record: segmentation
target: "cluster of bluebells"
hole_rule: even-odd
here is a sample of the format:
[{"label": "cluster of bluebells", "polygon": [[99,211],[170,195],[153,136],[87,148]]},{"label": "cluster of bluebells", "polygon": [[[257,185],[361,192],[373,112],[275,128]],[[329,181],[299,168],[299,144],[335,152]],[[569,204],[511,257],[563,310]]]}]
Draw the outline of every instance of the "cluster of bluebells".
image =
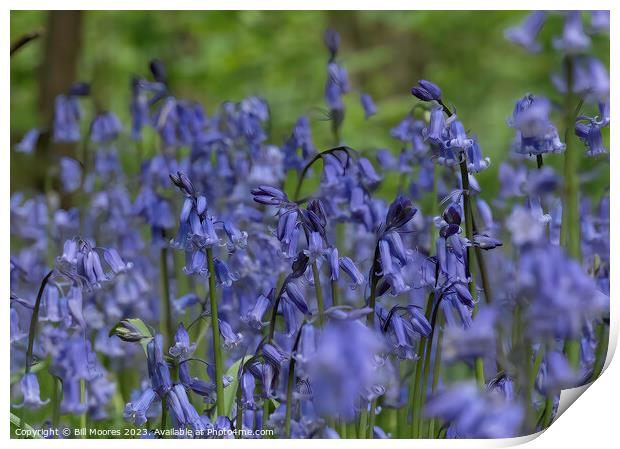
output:
[{"label": "cluster of bluebells", "polygon": [[[609,198],[582,198],[579,221],[581,260],[569,257],[563,247],[562,178],[551,168],[533,164],[529,156],[562,158],[567,148],[552,99],[527,93],[516,104],[507,124],[517,133],[505,162],[499,165],[500,193],[489,202],[476,176],[491,166],[478,139],[448,105],[449,92],[424,79],[410,90],[416,106],[388,131],[395,147],[362,153],[346,145],[342,130],[345,97],[351,90],[346,69],[339,59],[340,35],[331,29],[323,37],[329,55],[324,96],[337,146],[321,150],[313,141],[311,119],[302,115],[282,144],[272,143],[268,130],[270,111],[267,100],[256,96],[223,104],[209,116],[200,103],[177,97],[160,60],[150,62],[150,76],[136,77],[131,82],[131,124],[123,124],[113,112],[99,110],[88,124],[79,104],[88,100],[90,86],[79,82],[57,98],[51,133],[53,142],[85,144],[84,154],[57,158],[58,191],[29,195],[16,191],[11,197],[11,230],[16,241],[11,256],[10,338],[13,409],[25,421],[48,411],[52,422],[28,422],[35,427],[69,425],[72,416],[140,428],[142,437],[259,438],[265,429],[282,438],[504,438],[532,433],[550,425],[561,389],[591,380],[600,370],[605,332],[609,323]],[[586,54],[595,35],[605,32],[608,15],[592,12],[590,26],[584,27],[581,12],[566,12],[563,34],[553,40],[553,48],[572,58],[572,92],[567,92],[566,72],[552,77],[560,95],[577,94],[584,102],[571,131],[587,157],[604,154],[602,129],[609,125],[609,79],[601,62]],[[533,52],[541,50],[536,38],[549,14],[535,11],[520,26],[508,30],[505,37]],[[141,147],[147,128],[157,136],[157,151],[143,160],[136,174],[121,165],[119,153]],[[33,154],[44,129],[27,132],[15,150]],[[377,193],[385,178],[400,179],[399,194],[387,199]],[[380,112],[368,94],[362,93],[359,99],[367,119]],[[315,174],[317,186],[310,192],[303,180]],[[566,349],[573,341],[579,346],[576,362]]]}]

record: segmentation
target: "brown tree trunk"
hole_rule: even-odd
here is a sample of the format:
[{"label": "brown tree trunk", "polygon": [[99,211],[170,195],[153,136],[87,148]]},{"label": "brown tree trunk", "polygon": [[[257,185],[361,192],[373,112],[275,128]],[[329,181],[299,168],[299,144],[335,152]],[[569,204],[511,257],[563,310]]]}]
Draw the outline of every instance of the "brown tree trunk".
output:
[{"label": "brown tree trunk", "polygon": [[[58,155],[74,155],[75,145],[51,145],[54,108],[55,97],[67,91],[71,85],[77,81],[77,71],[80,53],[82,28],[82,11],[52,11],[48,12],[44,43],[43,59],[40,69],[38,108],[41,121],[47,125],[48,132],[42,135],[37,150],[37,165],[36,188],[41,191],[45,191],[46,176],[49,176],[51,166],[57,166]],[[64,207],[68,206],[68,198],[62,197],[61,201]]]}]

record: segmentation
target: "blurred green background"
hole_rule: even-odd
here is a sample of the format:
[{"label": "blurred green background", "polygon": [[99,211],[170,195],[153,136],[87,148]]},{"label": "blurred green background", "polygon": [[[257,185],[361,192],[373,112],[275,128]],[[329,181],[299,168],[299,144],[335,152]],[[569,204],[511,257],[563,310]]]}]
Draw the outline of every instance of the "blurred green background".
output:
[{"label": "blurred green background", "polygon": [[[322,40],[324,30],[329,27],[340,31],[342,44],[339,59],[348,69],[353,90],[346,98],[347,108],[343,137],[347,144],[359,150],[370,150],[382,147],[398,151],[401,145],[389,137],[389,129],[397,124],[416,102],[409,92],[419,78],[431,79],[442,87],[446,98],[457,110],[467,129],[478,136],[484,153],[492,158],[492,168],[478,176],[486,195],[493,196],[497,188],[497,166],[507,155],[514,132],[505,124],[516,99],[528,92],[548,95],[552,100],[560,101],[551,84],[550,75],[560,67],[561,57],[550,47],[551,37],[561,33],[562,21],[559,16],[552,17],[545,26],[540,38],[545,50],[533,56],[503,39],[504,28],[520,23],[526,13],[506,11],[488,12],[436,12],[430,11],[386,12],[267,12],[263,11],[211,12],[163,12],[93,11],[81,13],[77,62],[77,79],[92,82],[94,96],[102,106],[115,112],[124,120],[129,118],[130,77],[134,74],[146,75],[150,58],[158,57],[166,63],[173,89],[179,97],[200,100],[211,114],[223,100],[237,100],[256,93],[269,101],[272,113],[271,143],[281,144],[299,115],[309,113],[318,149],[331,147],[330,126],[324,119],[323,87],[325,82],[327,53]],[[11,134],[13,143],[29,128],[44,125],[46,120],[41,103],[41,85],[45,78],[45,36],[25,46],[11,59]],[[46,29],[49,25],[48,13],[35,11],[11,13],[11,43],[27,32]],[[366,123],[359,102],[359,91],[371,93],[380,112]],[[608,65],[609,59],[609,36],[594,36],[592,51]],[[584,187],[593,193],[599,193],[609,185],[608,166],[605,162],[603,171]],[[23,167],[29,160],[12,152],[12,185],[23,181]],[[561,156],[549,156],[547,163],[560,167]],[[587,160],[584,169],[588,170],[594,165]],[[560,126],[560,116],[556,113],[555,122]]]}]

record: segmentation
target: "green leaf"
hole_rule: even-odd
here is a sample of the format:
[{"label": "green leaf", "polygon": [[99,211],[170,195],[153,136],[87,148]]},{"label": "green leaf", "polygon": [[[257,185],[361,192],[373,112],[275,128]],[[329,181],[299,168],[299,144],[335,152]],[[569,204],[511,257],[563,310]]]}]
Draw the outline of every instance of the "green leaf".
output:
[{"label": "green leaf", "polygon": [[19,428],[22,428],[27,430],[31,432],[32,438],[36,439],[40,439],[41,438],[35,430],[34,428],[24,421],[22,425],[21,419],[11,412],[10,415],[10,423]]},{"label": "green leaf", "polygon": [[227,415],[232,419],[231,412],[232,414],[232,406],[236,398],[236,392],[239,385],[239,379],[238,377],[240,364],[243,362],[245,357],[244,356],[229,367],[225,374],[233,379],[231,383],[224,390],[224,409]]}]

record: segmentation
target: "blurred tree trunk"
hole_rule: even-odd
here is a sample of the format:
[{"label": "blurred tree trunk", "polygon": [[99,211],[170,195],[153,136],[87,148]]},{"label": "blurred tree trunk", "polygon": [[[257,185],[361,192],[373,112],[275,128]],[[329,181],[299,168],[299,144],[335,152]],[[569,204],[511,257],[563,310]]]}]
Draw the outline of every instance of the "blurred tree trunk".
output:
[{"label": "blurred tree trunk", "polygon": [[81,11],[50,11],[48,14],[45,38],[43,62],[40,75],[39,110],[46,123],[52,123],[54,100],[57,95],[65,91],[76,81],[81,37],[82,15]]},{"label": "blurred tree trunk", "polygon": [[[40,69],[38,108],[41,121],[46,124],[47,132],[43,135],[37,149],[38,160],[36,166],[36,188],[41,191],[45,191],[46,178],[52,165],[57,165],[57,159],[53,153],[70,155],[74,153],[74,145],[51,145],[54,104],[56,96],[66,91],[77,79],[77,71],[79,59],[82,28],[82,11],[51,11],[48,12],[44,44],[43,59]],[[63,207],[67,205],[67,198],[62,198]]]}]

